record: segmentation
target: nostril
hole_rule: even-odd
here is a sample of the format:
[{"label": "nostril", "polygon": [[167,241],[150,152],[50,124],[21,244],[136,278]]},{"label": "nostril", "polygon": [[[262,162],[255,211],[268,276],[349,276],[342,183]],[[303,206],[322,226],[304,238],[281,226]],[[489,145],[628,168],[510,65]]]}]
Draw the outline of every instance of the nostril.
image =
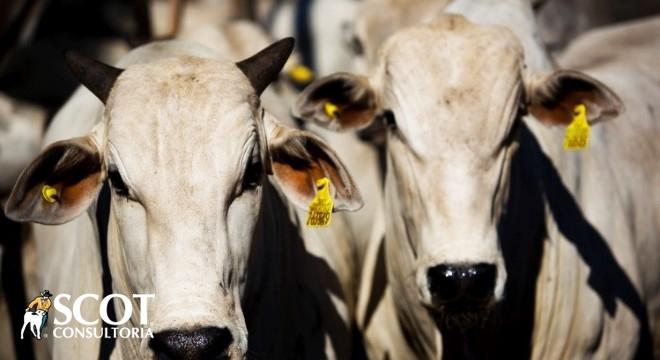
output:
[{"label": "nostril", "polygon": [[463,285],[466,296],[475,301],[487,301],[493,294],[496,281],[496,265],[482,263],[468,267],[465,272],[464,281]]},{"label": "nostril", "polygon": [[434,303],[438,304],[459,303],[466,305],[478,305],[487,301],[493,296],[496,279],[496,266],[491,264],[481,263],[472,265],[456,265],[442,264],[432,267],[427,270],[428,285]]},{"label": "nostril", "polygon": [[149,345],[156,354],[158,359],[184,359],[188,360],[199,359],[222,359],[227,357],[228,348],[234,340],[229,330],[225,328],[210,327],[206,327],[190,331],[183,331],[173,330],[160,332],[155,334]]},{"label": "nostril", "polygon": [[461,281],[459,269],[453,266],[445,265],[438,265],[428,269],[427,274],[429,290],[435,301],[442,303],[453,301],[459,297],[461,292]]}]

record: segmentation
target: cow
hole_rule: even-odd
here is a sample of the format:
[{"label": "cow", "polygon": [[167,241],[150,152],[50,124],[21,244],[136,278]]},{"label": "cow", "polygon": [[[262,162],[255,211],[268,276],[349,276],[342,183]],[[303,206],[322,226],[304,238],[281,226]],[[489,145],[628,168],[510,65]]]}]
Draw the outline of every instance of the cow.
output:
[{"label": "cow", "polygon": [[[4,203],[21,170],[38,154],[43,136],[46,120],[46,110],[35,104],[20,101],[4,93],[0,93],[0,204]],[[20,309],[25,301],[21,278],[21,263],[13,260],[21,251],[21,227],[9,221],[0,213],[0,223],[3,230],[0,236],[0,269],[4,280],[0,282],[2,286],[0,297],[0,328],[4,334],[0,338],[0,358],[14,358],[18,355],[26,354],[26,347],[15,349],[17,342],[11,343],[14,339],[13,333],[20,328],[21,324],[20,314],[11,312]],[[28,273],[30,268],[26,266]]]},{"label": "cow", "polygon": [[34,156],[38,153],[46,122],[46,111],[39,106],[22,102],[0,93],[0,169],[0,196],[7,196],[20,172]]},{"label": "cow", "polygon": [[581,1],[567,0],[539,0],[534,2],[541,36],[551,51],[560,53],[573,40],[588,30],[617,23],[660,14],[660,4],[656,1],[640,0],[628,1],[624,3],[616,1],[602,1],[586,0]]},{"label": "cow", "polygon": [[[97,197],[106,179],[110,184],[111,201],[107,222],[107,257],[114,292],[122,294],[155,293],[155,299],[147,307],[153,339],[117,339],[112,358],[148,358],[154,356],[193,359],[220,357],[239,359],[249,356],[280,358],[348,357],[351,337],[342,320],[342,309],[335,306],[344,295],[336,277],[323,258],[308,254],[295,208],[307,209],[316,191],[316,179],[329,178],[334,211],[359,210],[363,202],[353,180],[334,152],[317,136],[281,125],[259,105],[259,96],[280,71],[293,47],[293,39],[283,39],[239,63],[228,61],[202,46],[180,41],[161,42],[134,49],[120,63],[122,70],[73,53],[66,56],[74,75],[106,106],[87,134],[51,143],[21,174],[4,209],[9,218],[52,226],[34,226],[44,284],[52,281],[53,294],[103,293],[98,239],[106,234],[97,231]],[[100,342],[88,339],[48,339],[54,358],[90,358],[98,355]],[[87,319],[98,318],[98,301],[85,300],[80,313]],[[139,327],[140,313],[136,305],[127,326]],[[42,192],[45,185],[55,189],[54,202],[47,201]],[[344,254],[330,242],[314,246],[331,249],[333,254]],[[62,128],[51,139],[64,135]],[[123,314],[123,307],[116,304],[118,314]],[[339,235],[326,233],[325,240]]]},{"label": "cow", "polygon": [[[611,57],[612,34],[595,45],[585,44],[571,56],[585,61],[572,70],[554,69],[537,35],[530,4],[522,1],[453,1],[441,16],[429,23],[398,31],[387,40],[369,77],[340,72],[314,81],[301,95],[294,108],[295,115],[332,129],[354,130],[379,123],[386,136],[387,164],[385,184],[385,235],[382,264],[388,284],[368,303],[379,305],[402,335],[366,338],[373,358],[617,358],[652,357],[653,335],[657,350],[660,285],[658,271],[660,201],[658,168],[651,163],[660,153],[657,138],[660,124],[654,109],[660,104],[657,79],[657,45],[649,46],[659,32],[657,19],[640,25],[629,37],[626,28],[618,30],[618,43],[628,43],[619,57]],[[582,153],[562,151],[562,138],[579,105],[584,105],[591,129],[590,147]],[[337,107],[330,117],[324,108],[328,102]],[[366,322],[385,323],[374,316]]]},{"label": "cow", "polygon": [[354,22],[353,32],[348,35],[355,55],[352,66],[354,71],[365,72],[377,61],[378,50],[390,35],[403,28],[417,24],[424,23],[432,20],[441,13],[452,0],[365,0],[359,5]]}]

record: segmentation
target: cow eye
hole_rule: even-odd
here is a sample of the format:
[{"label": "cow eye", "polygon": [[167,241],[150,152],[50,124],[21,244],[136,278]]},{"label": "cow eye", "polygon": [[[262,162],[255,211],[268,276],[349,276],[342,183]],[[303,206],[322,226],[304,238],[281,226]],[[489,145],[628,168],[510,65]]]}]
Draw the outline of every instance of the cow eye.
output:
[{"label": "cow eye", "polygon": [[242,187],[242,191],[247,191],[252,190],[256,188],[260,185],[261,181],[263,168],[260,159],[258,152],[256,156],[252,156],[252,158],[249,162],[244,173]]},{"label": "cow eye", "polygon": [[396,128],[396,121],[395,116],[392,111],[388,110],[384,112],[383,117],[385,124],[388,128]]},{"label": "cow eye", "polygon": [[110,181],[111,186],[117,195],[124,197],[129,197],[129,190],[116,167],[111,166],[108,171],[108,177]]}]

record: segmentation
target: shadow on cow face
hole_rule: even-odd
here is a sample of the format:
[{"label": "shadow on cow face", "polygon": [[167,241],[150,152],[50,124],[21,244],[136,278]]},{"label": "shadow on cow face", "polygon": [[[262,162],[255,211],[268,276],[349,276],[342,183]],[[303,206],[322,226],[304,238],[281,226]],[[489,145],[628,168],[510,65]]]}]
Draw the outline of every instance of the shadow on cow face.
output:
[{"label": "shadow on cow face", "polygon": [[247,330],[241,306],[242,291],[246,281],[248,260],[259,218],[263,187],[272,182],[292,204],[306,209],[316,192],[315,181],[324,176],[331,179],[335,210],[357,210],[363,203],[350,176],[333,151],[318,138],[308,133],[281,126],[258,106],[258,96],[281,69],[292,49],[293,41],[285,38],[252,57],[237,64],[189,57],[166,59],[121,70],[75,55],[69,55],[69,62],[75,75],[106,105],[103,121],[86,137],[57,142],[42,152],[21,175],[7,203],[6,212],[11,219],[49,224],[61,224],[75,219],[93,203],[104,181],[109,180],[112,190],[112,202],[108,236],[108,251],[115,288],[125,293],[155,293],[155,298],[149,310],[149,326],[155,335],[148,345],[157,355],[169,358],[201,359],[221,357],[243,359],[247,350]]},{"label": "shadow on cow face", "polygon": [[[473,24],[459,16],[445,16],[430,24],[402,31],[391,37],[382,50],[379,64],[370,78],[341,73],[322,78],[311,84],[300,96],[294,109],[294,115],[335,130],[358,130],[378,123],[387,140],[388,165],[385,185],[387,220],[386,230],[389,273],[398,278],[393,283],[404,284],[414,280],[419,296],[421,303],[433,311],[467,325],[477,323],[495,304],[503,299],[507,273],[498,231],[509,197],[512,160],[518,148],[519,125],[527,111],[546,124],[567,125],[571,121],[575,104],[586,104],[591,124],[616,116],[622,108],[620,100],[601,83],[579,72],[559,71],[547,76],[536,76],[530,82],[524,68],[523,48],[517,38],[508,29]],[[332,114],[325,111],[328,102],[334,106]]]}]

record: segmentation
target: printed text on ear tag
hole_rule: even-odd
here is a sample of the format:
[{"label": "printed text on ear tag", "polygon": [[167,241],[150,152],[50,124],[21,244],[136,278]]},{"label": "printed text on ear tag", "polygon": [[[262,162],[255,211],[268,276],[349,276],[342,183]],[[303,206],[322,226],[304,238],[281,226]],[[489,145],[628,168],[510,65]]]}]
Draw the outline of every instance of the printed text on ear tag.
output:
[{"label": "printed text on ear tag", "polygon": [[313,80],[314,75],[312,70],[306,66],[301,64],[296,64],[298,65],[293,66],[289,73],[290,77],[295,83],[305,85]]},{"label": "printed text on ear tag", "polygon": [[50,204],[54,203],[57,201],[58,193],[57,189],[48,185],[44,185],[42,188],[42,196],[45,202],[46,202]]},{"label": "printed text on ear tag", "polygon": [[316,180],[317,193],[309,205],[308,214],[306,225],[310,227],[325,227],[329,226],[333,209],[333,200],[330,193],[330,180],[326,177]]},{"label": "printed text on ear tag", "polygon": [[575,106],[573,120],[567,127],[563,145],[565,150],[581,150],[586,148],[589,144],[590,128],[587,119],[587,113],[586,106],[582,104]]},{"label": "printed text on ear tag", "polygon": [[331,102],[326,102],[324,105],[324,110],[326,114],[329,118],[336,118],[334,117],[338,114],[339,110],[338,106],[334,104]]}]

